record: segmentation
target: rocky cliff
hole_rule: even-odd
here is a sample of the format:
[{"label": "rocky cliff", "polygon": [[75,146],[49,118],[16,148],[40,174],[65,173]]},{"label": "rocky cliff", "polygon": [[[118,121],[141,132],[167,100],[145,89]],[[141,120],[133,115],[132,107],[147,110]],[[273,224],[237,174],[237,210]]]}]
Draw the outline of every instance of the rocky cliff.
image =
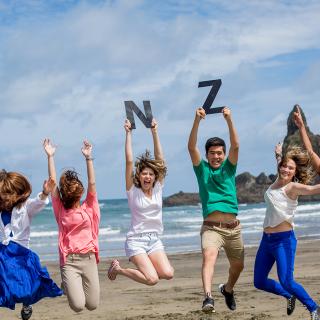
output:
[{"label": "rocky cliff", "polygon": [[[236,176],[237,195],[239,203],[258,203],[264,201],[263,197],[265,192],[272,182],[276,179],[276,175],[274,174],[267,175],[262,172],[256,177],[247,172],[245,172]],[[172,195],[164,199],[164,206],[189,205],[198,205],[200,201],[198,193],[186,193],[180,190],[180,192]],[[293,120],[294,107],[288,116],[287,125],[287,134],[283,142],[283,147],[285,151],[289,145],[302,145],[298,129]],[[320,156],[320,135],[316,135],[312,133],[307,125],[306,118],[301,108],[302,115],[307,129],[307,131],[313,146],[314,151]],[[320,196],[310,196],[308,197],[302,197],[300,201],[320,201]],[[315,182],[320,183],[320,179],[319,176]]]}]

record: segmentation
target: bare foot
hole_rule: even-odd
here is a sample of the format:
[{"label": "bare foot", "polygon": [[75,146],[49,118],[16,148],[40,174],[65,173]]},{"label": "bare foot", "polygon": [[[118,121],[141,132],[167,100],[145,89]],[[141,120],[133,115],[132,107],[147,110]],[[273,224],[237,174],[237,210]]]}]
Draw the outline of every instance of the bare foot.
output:
[{"label": "bare foot", "polygon": [[109,268],[108,271],[108,278],[113,281],[114,280],[116,279],[118,270],[120,269],[120,265],[118,260],[114,259],[111,263]]}]

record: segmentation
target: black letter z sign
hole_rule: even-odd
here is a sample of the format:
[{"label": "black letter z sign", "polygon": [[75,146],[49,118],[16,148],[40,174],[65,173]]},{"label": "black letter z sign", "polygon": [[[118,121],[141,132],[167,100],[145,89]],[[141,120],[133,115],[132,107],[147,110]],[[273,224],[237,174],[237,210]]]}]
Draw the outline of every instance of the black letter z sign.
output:
[{"label": "black letter z sign", "polygon": [[223,107],[211,108],[211,107],[216,96],[220,88],[222,83],[221,79],[216,79],[218,80],[211,80],[199,82],[198,86],[199,88],[202,87],[212,86],[212,87],[203,105],[203,109],[205,110],[206,114],[220,113],[223,109]]}]

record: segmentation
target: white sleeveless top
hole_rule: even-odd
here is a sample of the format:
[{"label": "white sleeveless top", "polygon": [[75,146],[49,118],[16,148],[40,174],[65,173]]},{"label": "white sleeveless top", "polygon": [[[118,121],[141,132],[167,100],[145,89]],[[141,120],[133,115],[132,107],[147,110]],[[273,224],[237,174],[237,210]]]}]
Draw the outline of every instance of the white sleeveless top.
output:
[{"label": "white sleeveless top", "polygon": [[293,220],[298,203],[298,200],[293,200],[289,198],[285,192],[285,186],[281,188],[276,189],[272,189],[272,184],[264,194],[264,198],[266,203],[266,213],[263,225],[263,228],[270,227],[275,227],[286,220],[289,223],[294,226]]},{"label": "white sleeveless top", "polygon": [[152,199],[148,198],[143,192],[141,188],[137,188],[134,184],[127,193],[128,200],[128,204],[131,211],[131,226],[128,233],[127,232],[127,237],[132,236],[136,234],[142,233],[155,232],[158,234],[162,234],[163,230],[162,217],[162,190],[163,186],[158,180],[154,186],[152,192]]}]

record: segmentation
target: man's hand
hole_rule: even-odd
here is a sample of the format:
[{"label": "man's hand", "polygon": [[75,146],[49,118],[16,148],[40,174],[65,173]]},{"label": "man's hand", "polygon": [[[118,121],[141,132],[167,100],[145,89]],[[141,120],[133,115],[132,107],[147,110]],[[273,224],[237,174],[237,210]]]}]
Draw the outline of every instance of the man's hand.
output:
[{"label": "man's hand", "polygon": [[222,111],[222,113],[226,121],[231,120],[231,109],[227,107],[224,107]]},{"label": "man's hand", "polygon": [[206,115],[206,114],[205,110],[201,107],[199,107],[198,109],[197,107],[196,114],[196,119],[200,121],[201,119],[205,119]]}]

